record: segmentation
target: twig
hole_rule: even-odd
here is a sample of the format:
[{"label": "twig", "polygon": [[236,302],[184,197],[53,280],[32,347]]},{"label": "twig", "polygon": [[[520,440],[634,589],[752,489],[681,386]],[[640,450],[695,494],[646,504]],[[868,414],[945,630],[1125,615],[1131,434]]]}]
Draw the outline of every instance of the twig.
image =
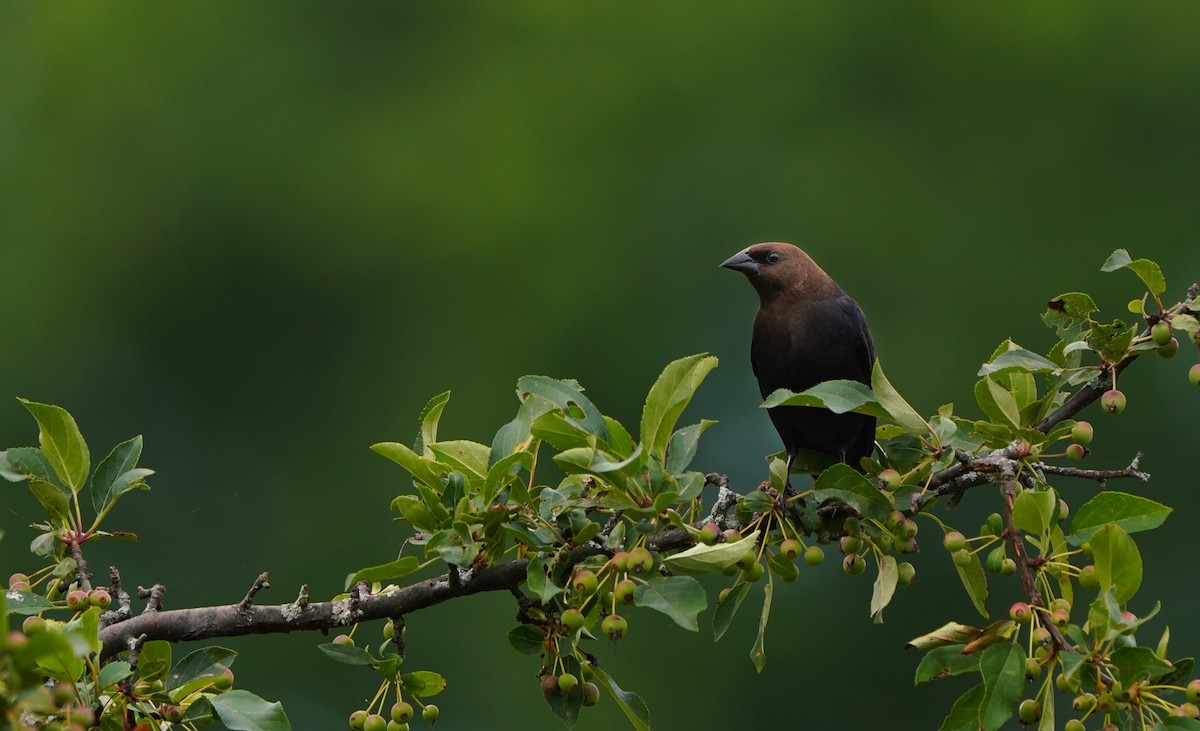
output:
[{"label": "twig", "polygon": [[1041,463],[1035,463],[1033,467],[1045,473],[1095,480],[1103,486],[1108,479],[1127,478],[1135,478],[1145,483],[1149,481],[1151,475],[1139,469],[1139,462],[1143,455],[1140,451],[1133,459],[1128,467],[1116,470],[1093,470]]},{"label": "twig", "polygon": [[269,574],[263,571],[255,580],[242,601],[237,605],[239,612],[245,613],[249,611],[254,597],[260,590],[270,587],[269,580]]},{"label": "twig", "polygon": [[88,565],[83,556],[80,545],[77,541],[73,540],[67,544],[69,553],[76,563],[76,575],[80,590],[89,591],[92,589],[91,576]]},{"label": "twig", "polygon": [[162,584],[154,584],[149,590],[141,586],[136,587],[139,598],[148,600],[146,605],[142,613],[143,615],[157,613],[162,609],[162,599],[165,593],[166,589]]}]

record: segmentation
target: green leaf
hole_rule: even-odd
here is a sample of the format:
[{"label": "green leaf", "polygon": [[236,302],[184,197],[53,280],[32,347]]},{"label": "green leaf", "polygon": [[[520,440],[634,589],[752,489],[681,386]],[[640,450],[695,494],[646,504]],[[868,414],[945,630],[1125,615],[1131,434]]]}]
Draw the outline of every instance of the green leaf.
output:
[{"label": "green leaf", "polygon": [[629,720],[635,731],[650,731],[650,717],[648,708],[642,699],[634,693],[623,691],[606,672],[597,667],[593,667],[594,676],[604,688],[608,690]]},{"label": "green leaf", "polygon": [[1082,319],[1086,319],[1092,312],[1097,312],[1098,308],[1093,300],[1088,294],[1079,292],[1067,292],[1053,299],[1046,305],[1049,309],[1061,312],[1070,317]]},{"label": "green leaf", "polygon": [[428,449],[433,453],[438,462],[449,466],[471,476],[474,480],[483,480],[488,473],[488,462],[490,454],[490,448],[486,445],[466,440],[453,440],[427,444]]},{"label": "green leaf", "polygon": [[1141,556],[1134,542],[1123,529],[1114,524],[1107,524],[1095,532],[1089,540],[1094,558],[1095,572],[1101,591],[1114,587],[1116,602],[1123,604],[1135,594],[1141,583],[1143,572]]},{"label": "green leaf", "polygon": [[419,417],[420,427],[414,443],[412,451],[419,455],[432,456],[425,451],[427,446],[437,441],[438,423],[443,412],[450,399],[451,391],[446,391],[432,397],[421,410]]},{"label": "green leaf", "polygon": [[444,468],[435,471],[435,467],[442,467],[431,460],[419,456],[405,445],[394,442],[381,442],[371,446],[371,450],[395,462],[403,467],[419,482],[435,490],[440,493],[444,486],[438,475]]},{"label": "green leaf", "polygon": [[517,651],[526,655],[538,655],[544,650],[543,643],[547,637],[537,626],[526,624],[521,624],[508,632],[507,638],[511,646]]},{"label": "green leaf", "polygon": [[939,727],[939,731],[978,731],[980,707],[985,694],[985,686],[981,684],[970,689],[956,700],[950,712]]},{"label": "green leaf", "polygon": [[124,475],[135,468],[142,452],[143,438],[139,435],[117,445],[98,465],[92,477],[91,489],[93,505],[98,514],[114,499],[112,495],[114,484]]},{"label": "green leaf", "polygon": [[130,663],[123,661],[113,661],[105,665],[101,670],[98,677],[97,686],[97,690],[102,691],[107,690],[122,680],[131,676],[133,673]]},{"label": "green leaf", "polygon": [[872,371],[872,390],[879,403],[888,413],[891,419],[911,433],[916,434],[923,434],[929,431],[929,427],[921,415],[901,397],[886,377],[878,360],[876,360]]},{"label": "green leaf", "polygon": [[796,393],[786,389],[779,389],[770,394],[760,408],[773,408],[779,406],[800,406],[825,408],[835,413],[855,412],[890,419],[891,415],[876,399],[875,395],[869,386],[860,382],[851,380],[833,380],[820,383],[804,391]]},{"label": "green leaf", "polygon": [[34,402],[24,399],[18,399],[34,417],[40,428],[39,441],[41,449],[64,484],[73,492],[77,492],[85,485],[90,466],[90,457],[87,445],[73,417],[62,407]]},{"label": "green leaf", "polygon": [[1200,731],[1200,721],[1187,717],[1183,717],[1169,716],[1158,721],[1151,731]]},{"label": "green leaf", "polygon": [[1014,524],[1020,529],[1035,536],[1042,536],[1049,530],[1055,512],[1058,507],[1058,499],[1053,489],[1048,488],[1040,491],[1029,489],[1024,490],[1015,498],[1013,506],[1013,516]]},{"label": "green leaf", "polygon": [[977,374],[981,377],[993,374],[1014,370],[1032,373],[1042,373],[1060,370],[1060,366],[1052,361],[1040,355],[1011,343],[1012,348],[1001,353],[982,366]]},{"label": "green leaf", "polygon": [[545,399],[528,397],[523,399],[516,415],[513,420],[501,427],[493,438],[491,455],[488,462],[493,465],[509,455],[531,449],[533,437],[530,430],[532,422],[544,413],[553,409],[554,405]]},{"label": "green leaf", "polygon": [[898,581],[898,571],[896,559],[890,555],[886,555],[880,560],[878,577],[874,583],[870,607],[870,613],[871,617],[877,617],[890,602],[894,595]]},{"label": "green leaf", "polygon": [[751,584],[747,582],[742,582],[734,585],[726,595],[718,603],[714,616],[713,622],[714,642],[720,640],[729,628],[733,618],[750,590]]},{"label": "green leaf", "polygon": [[644,449],[665,463],[665,454],[671,435],[680,416],[690,402],[696,390],[707,375],[719,363],[717,358],[701,353],[676,360],[667,365],[649,391],[643,408],[640,437]]},{"label": "green leaf", "polygon": [[40,479],[55,485],[65,492],[69,492],[68,488],[63,484],[49,460],[41,450],[35,447],[9,448],[4,454],[7,465],[4,470],[4,477],[13,482],[20,482],[31,478]]},{"label": "green leaf", "polygon": [[733,565],[749,551],[754,548],[759,532],[757,530],[735,542],[725,542],[709,545],[698,543],[690,548],[663,558],[663,563],[669,570],[700,574],[719,572]]},{"label": "green leaf", "polygon": [[176,688],[202,676],[215,676],[219,675],[232,664],[237,655],[235,651],[222,647],[214,646],[199,649],[190,653],[177,663],[165,680],[165,685],[168,690]]},{"label": "green leaf", "polygon": [[521,451],[510,454],[494,462],[488,471],[481,497],[484,504],[489,505],[501,491],[517,480],[521,469],[530,470],[533,463],[533,453]]},{"label": "green leaf", "polygon": [[678,474],[684,471],[690,464],[695,455],[700,437],[709,427],[717,423],[713,420],[702,419],[699,423],[684,427],[676,431],[670,438],[667,449],[667,460],[664,468],[671,474]]},{"label": "green leaf", "polygon": [[818,503],[831,499],[836,499],[848,505],[865,517],[882,520],[888,516],[894,508],[890,499],[865,477],[848,465],[839,463],[832,466],[819,475],[814,485],[813,499]]},{"label": "green leaf", "polygon": [[991,646],[983,652],[980,659],[980,670],[985,690],[979,706],[979,724],[986,731],[995,731],[1009,721],[1018,702],[1022,696],[1025,668],[1025,653],[1018,644],[1007,642]]},{"label": "green leaf", "polygon": [[548,575],[549,563],[546,559],[537,556],[528,563],[526,571],[526,585],[530,594],[543,603],[548,603],[556,596],[563,593],[564,589],[554,584]]},{"label": "green leaf", "polygon": [[435,552],[447,563],[466,568],[472,564],[479,553],[480,545],[473,540],[470,528],[463,523],[454,523],[452,528],[439,531],[430,537],[426,545],[426,551]]},{"label": "green leaf", "polygon": [[533,395],[545,400],[558,407],[567,422],[579,430],[592,435],[605,442],[609,439],[607,425],[601,413],[583,394],[578,384],[542,376],[525,376],[518,380],[518,394],[523,395]]},{"label": "green leaf", "polygon": [[345,645],[331,642],[317,645],[319,650],[332,660],[341,664],[366,666],[374,663],[375,659],[368,651],[355,645]]},{"label": "green leaf", "polygon": [[1098,530],[1106,525],[1117,525],[1127,533],[1149,530],[1158,527],[1173,510],[1169,507],[1143,497],[1115,491],[1099,492],[1078,509],[1072,519],[1070,541],[1075,545],[1080,545],[1087,540]]},{"label": "green leaf", "polygon": [[143,643],[138,655],[138,669],[139,679],[148,682],[164,678],[171,665],[172,650],[169,642],[160,640],[154,640]]},{"label": "green leaf", "polygon": [[1019,429],[1021,425],[1021,419],[1017,402],[1014,394],[988,375],[984,380],[992,401],[1006,425]]},{"label": "green leaf", "polygon": [[53,484],[38,479],[31,479],[29,483],[29,489],[51,518],[68,525],[74,522],[71,516],[71,510],[67,494]]},{"label": "green leaf", "polygon": [[952,644],[932,649],[924,655],[915,673],[914,685],[931,680],[977,671],[979,667],[979,653],[963,654],[964,644]]},{"label": "green leaf", "polygon": [[972,603],[984,618],[989,618],[986,603],[988,592],[986,576],[977,555],[972,555],[972,560],[965,566],[955,566],[960,579]]},{"label": "green leaf", "polygon": [[370,582],[385,582],[408,575],[419,568],[419,560],[414,556],[400,558],[385,564],[361,569],[347,577],[345,585],[346,590],[360,581]]},{"label": "green leaf", "polygon": [[1144,679],[1156,680],[1168,674],[1173,670],[1172,665],[1156,655],[1154,651],[1146,647],[1121,647],[1112,653],[1109,659],[1117,672],[1117,676],[1124,686],[1128,687],[1135,682]]},{"label": "green leaf", "polygon": [[440,693],[447,687],[447,682],[440,674],[430,671],[416,671],[416,672],[401,674],[400,680],[405,690],[415,696],[422,697],[430,697]]},{"label": "green leaf", "polygon": [[418,529],[431,532],[441,529],[441,523],[428,509],[425,504],[420,498],[409,495],[400,495],[391,502],[391,509],[400,512],[404,519]]},{"label": "green leaf", "polygon": [[757,672],[761,673],[765,665],[765,633],[769,619],[773,592],[773,585],[770,581],[764,585],[764,600],[756,637],[750,655]]},{"label": "green leaf", "polygon": [[694,578],[687,576],[655,577],[637,587],[634,594],[635,606],[651,608],[668,616],[680,626],[691,631],[698,631],[697,615],[707,607],[706,595],[703,588]]},{"label": "green leaf", "polygon": [[1123,268],[1127,268],[1134,272],[1144,283],[1153,296],[1157,299],[1166,289],[1165,279],[1158,264],[1148,259],[1132,260],[1128,253],[1125,249],[1116,249],[1100,269],[1104,272],[1110,272]]},{"label": "green leaf", "polygon": [[232,731],[290,731],[291,726],[280,702],[270,703],[246,690],[236,689],[211,697],[210,701],[217,715],[225,726]]},{"label": "green leaf", "polygon": [[6,590],[0,592],[7,597],[6,613],[20,615],[34,615],[53,608],[53,604],[44,597],[33,592],[22,590]]}]

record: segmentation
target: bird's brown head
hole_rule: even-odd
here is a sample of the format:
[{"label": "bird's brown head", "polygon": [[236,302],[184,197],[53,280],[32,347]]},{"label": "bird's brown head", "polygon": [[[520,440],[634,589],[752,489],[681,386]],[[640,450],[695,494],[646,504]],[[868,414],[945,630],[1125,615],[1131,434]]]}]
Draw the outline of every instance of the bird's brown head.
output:
[{"label": "bird's brown head", "polygon": [[754,244],[724,261],[720,266],[744,273],[762,299],[766,300],[783,294],[808,299],[824,299],[841,293],[836,284],[802,249],[791,244],[778,242]]}]

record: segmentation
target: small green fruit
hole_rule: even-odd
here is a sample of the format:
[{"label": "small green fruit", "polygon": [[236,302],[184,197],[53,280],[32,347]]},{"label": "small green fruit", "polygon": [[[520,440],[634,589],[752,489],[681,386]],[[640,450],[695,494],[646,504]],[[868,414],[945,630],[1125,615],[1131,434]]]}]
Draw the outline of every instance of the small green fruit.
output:
[{"label": "small green fruit", "polygon": [[890,553],[895,547],[895,538],[893,534],[889,532],[881,532],[872,538],[879,550],[885,553]]},{"label": "small green fruit", "polygon": [[409,731],[410,728],[408,723],[402,723],[394,721],[389,721],[387,724],[386,731]]},{"label": "small green fruit", "polygon": [[1193,703],[1188,702],[1181,705],[1180,708],[1187,717],[1194,719],[1200,718],[1200,707]]},{"label": "small green fruit", "polygon": [[366,719],[363,727],[363,731],[386,731],[386,726],[387,722],[382,715],[376,714],[371,714]]},{"label": "small green fruit", "polygon": [[1056,609],[1051,614],[1051,622],[1057,627],[1061,629],[1066,627],[1069,623],[1069,614],[1066,610]]},{"label": "small green fruit", "polygon": [[1030,699],[1026,699],[1020,703],[1018,710],[1018,715],[1022,723],[1030,724],[1038,720],[1041,716],[1041,709],[1040,705],[1036,700]]},{"label": "small green fruit", "polygon": [[339,634],[333,639],[332,643],[337,645],[348,646],[354,646],[354,641],[348,634]]},{"label": "small green fruit", "polygon": [[618,551],[612,557],[609,562],[617,571],[622,572],[628,571],[630,565],[628,552],[623,551]]},{"label": "small green fruit", "polygon": [[647,573],[654,569],[654,558],[650,551],[642,546],[638,546],[629,552],[630,558],[630,566],[629,570],[634,573]]},{"label": "small green fruit", "polygon": [[104,589],[93,589],[87,593],[88,597],[88,601],[90,605],[105,609],[111,604],[111,595]]},{"label": "small green fruit", "polygon": [[896,550],[901,553],[908,555],[917,553],[919,549],[918,541],[914,538],[907,538],[898,541],[896,544]]},{"label": "small green fruit", "polygon": [[13,589],[15,584],[26,584],[26,591],[28,588],[28,575],[18,572],[11,575],[8,580],[8,588]]},{"label": "small green fruit", "polygon": [[1025,674],[1027,679],[1034,679],[1039,676],[1042,668],[1041,664],[1035,658],[1027,658],[1025,665]]},{"label": "small green fruit", "polygon": [[1071,444],[1066,449],[1066,455],[1069,460],[1074,461],[1081,461],[1086,457],[1088,452],[1086,448],[1079,444]]},{"label": "small green fruit", "polygon": [[907,586],[911,584],[915,577],[916,570],[912,563],[906,562],[900,562],[897,567],[897,582],[899,586]]},{"label": "small green fruit", "polygon": [[862,556],[855,554],[847,554],[843,560],[843,569],[849,576],[857,576],[862,574],[866,569],[866,563]]},{"label": "small green fruit", "polygon": [[1187,701],[1193,703],[1200,703],[1200,678],[1189,681],[1186,687],[1186,693]]},{"label": "small green fruit", "polygon": [[889,529],[898,530],[907,518],[907,516],[901,511],[896,510],[891,512],[885,520],[885,524]]},{"label": "small green fruit", "polygon": [[1086,727],[1082,721],[1078,719],[1069,719],[1064,725],[1064,731],[1086,731]]},{"label": "small green fruit", "polygon": [[1091,693],[1082,693],[1075,698],[1072,703],[1073,709],[1077,712],[1086,713],[1092,710],[1095,706],[1097,702],[1097,697]]},{"label": "small green fruit", "polygon": [[1107,391],[1101,396],[1100,403],[1102,408],[1105,413],[1114,414],[1119,414],[1126,408],[1126,398],[1122,392],[1115,389]]},{"label": "small green fruit", "polygon": [[943,544],[946,549],[952,553],[966,548],[968,544],[965,536],[960,531],[950,531],[944,535]]},{"label": "small green fruit", "polygon": [[1032,618],[1032,608],[1026,602],[1016,602],[1010,608],[1010,619],[1019,624],[1027,624]]},{"label": "small green fruit", "polygon": [[1081,588],[1086,589],[1094,589],[1098,588],[1099,583],[1095,573],[1095,568],[1092,564],[1082,568],[1078,577],[1078,581]]},{"label": "small green fruit", "polygon": [[1061,673],[1055,677],[1055,685],[1060,692],[1067,693],[1076,693],[1079,689],[1079,684],[1077,680],[1073,681],[1064,673]]},{"label": "small green fruit", "polygon": [[953,562],[956,566],[965,567],[971,563],[972,559],[972,555],[967,549],[960,549],[951,554]]},{"label": "small green fruit", "polygon": [[1003,546],[998,546],[990,552],[985,562],[985,566],[988,571],[992,573],[1000,573],[1003,562],[1006,558],[1005,554],[1005,550]]},{"label": "small green fruit", "polygon": [[752,583],[761,580],[765,573],[765,568],[761,562],[755,561],[746,566],[742,571],[742,575],[745,580]]},{"label": "small green fruit", "polygon": [[218,691],[224,692],[233,688],[235,678],[233,672],[230,668],[226,668],[213,681],[213,688]]},{"label": "small green fruit", "polygon": [[1033,632],[1033,637],[1036,644],[1043,645],[1047,645],[1052,641],[1052,636],[1048,630],[1044,627],[1039,627]]},{"label": "small green fruit", "polygon": [[1071,432],[1071,437],[1076,444],[1086,446],[1090,444],[1094,437],[1094,430],[1091,424],[1086,421],[1081,421],[1076,423]]},{"label": "small green fruit", "polygon": [[619,640],[626,634],[628,626],[627,619],[615,614],[610,614],[604,618],[601,624],[601,630],[603,634],[609,637],[613,640]]},{"label": "small green fruit", "polygon": [[422,711],[422,716],[424,720],[430,723],[433,723],[437,721],[440,714],[440,710],[436,704],[429,704],[424,707]]},{"label": "small green fruit", "polygon": [[364,727],[368,715],[365,710],[355,710],[349,717],[349,727],[354,731],[362,731]]},{"label": "small green fruit", "polygon": [[1048,608],[1052,611],[1061,610],[1069,612],[1071,608],[1071,603],[1064,598],[1060,597],[1051,601]]},{"label": "small green fruit", "polygon": [[1070,505],[1063,499],[1059,497],[1059,511],[1056,520],[1060,522],[1066,519],[1070,514]]},{"label": "small green fruit", "polygon": [[564,673],[557,678],[559,690],[563,693],[570,693],[578,686],[579,682],[578,678],[574,674],[568,673]]},{"label": "small green fruit", "polygon": [[918,526],[916,522],[910,519],[905,519],[899,528],[898,535],[903,539],[912,539],[916,537],[918,533]]},{"label": "small green fruit", "polygon": [[849,535],[841,537],[840,541],[840,548],[843,553],[857,553],[862,546],[862,539],[854,535]]},{"label": "small green fruit", "polygon": [[803,546],[798,539],[790,538],[784,540],[780,543],[779,550],[782,555],[790,560],[796,559],[804,551]]},{"label": "small green fruit", "polygon": [[598,687],[595,683],[588,682],[583,685],[583,705],[588,707],[596,705],[600,698],[600,691]]},{"label": "small green fruit", "polygon": [[824,553],[822,547],[815,545],[810,545],[804,552],[804,561],[807,565],[815,567],[821,564],[824,559]]},{"label": "small green fruit", "polygon": [[720,535],[720,528],[714,523],[707,523],[699,530],[698,540],[705,545],[714,545],[719,541]]},{"label": "small green fruit", "polygon": [[563,625],[573,631],[580,629],[585,624],[585,616],[580,610],[572,607],[563,611],[560,618]]},{"label": "small green fruit", "polygon": [[1200,363],[1194,365],[1189,369],[1188,376],[1189,382],[1194,386],[1200,386]]},{"label": "small green fruit", "polygon": [[732,543],[741,540],[742,536],[740,532],[734,529],[727,529],[721,534],[725,543]]},{"label": "small green fruit", "polygon": [[1167,359],[1172,358],[1179,352],[1179,344],[1177,339],[1172,338],[1166,343],[1157,348],[1157,351],[1160,356]]},{"label": "small green fruit", "polygon": [[34,615],[26,617],[22,624],[22,631],[28,636],[35,635],[45,630],[46,626],[46,621],[41,617]]},{"label": "small green fruit", "polygon": [[1017,565],[1014,559],[1009,558],[1005,558],[1001,564],[1000,571],[999,573],[1003,576],[1010,576],[1016,573],[1017,569]]},{"label": "small green fruit", "polygon": [[76,610],[80,610],[88,606],[88,596],[86,592],[77,589],[69,592],[66,598],[66,602],[69,609]]},{"label": "small green fruit", "polygon": [[572,581],[573,588],[581,595],[588,596],[595,593],[598,588],[598,579],[592,571],[584,570],[576,573]]},{"label": "small green fruit", "polygon": [[1151,327],[1150,334],[1154,343],[1160,346],[1167,344],[1172,338],[1172,329],[1169,323],[1165,321],[1159,321]]},{"label": "small green fruit", "polygon": [[878,477],[883,488],[889,492],[894,492],[902,485],[902,478],[899,472],[894,469],[889,468],[883,470],[879,473]]}]

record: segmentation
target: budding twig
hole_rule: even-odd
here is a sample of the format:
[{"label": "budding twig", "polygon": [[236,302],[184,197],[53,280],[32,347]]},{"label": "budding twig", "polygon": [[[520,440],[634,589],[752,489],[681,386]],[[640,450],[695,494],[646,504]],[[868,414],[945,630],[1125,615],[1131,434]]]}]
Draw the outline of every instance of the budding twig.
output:
[{"label": "budding twig", "polygon": [[1085,469],[1040,463],[1035,463],[1033,467],[1045,473],[1073,477],[1096,480],[1103,487],[1108,479],[1127,478],[1136,478],[1144,483],[1149,481],[1151,475],[1139,469],[1139,462],[1143,455],[1140,451],[1133,459],[1128,467],[1116,470],[1099,470]]},{"label": "budding twig", "polygon": [[239,611],[245,613],[250,609],[254,597],[260,590],[270,587],[269,580],[269,574],[263,571],[255,580],[245,596],[237,606]]}]

